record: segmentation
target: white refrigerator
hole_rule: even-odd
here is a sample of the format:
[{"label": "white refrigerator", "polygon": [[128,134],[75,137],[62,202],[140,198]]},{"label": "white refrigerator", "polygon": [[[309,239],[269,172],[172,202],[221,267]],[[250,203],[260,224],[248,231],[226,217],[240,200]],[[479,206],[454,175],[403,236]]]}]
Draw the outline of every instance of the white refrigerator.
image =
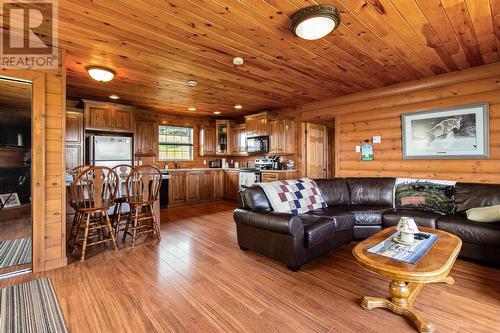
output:
[{"label": "white refrigerator", "polygon": [[122,164],[133,165],[133,142],[132,137],[118,136],[102,136],[94,135],[89,137],[89,164],[97,166],[104,166],[112,168],[117,165]]}]

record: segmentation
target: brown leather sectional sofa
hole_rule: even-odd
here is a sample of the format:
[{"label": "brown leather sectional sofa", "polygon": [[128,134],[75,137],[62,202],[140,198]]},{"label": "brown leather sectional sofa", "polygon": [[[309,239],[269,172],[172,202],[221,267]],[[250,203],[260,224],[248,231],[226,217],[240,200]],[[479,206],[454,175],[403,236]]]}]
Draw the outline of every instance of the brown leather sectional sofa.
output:
[{"label": "brown leather sectional sofa", "polygon": [[494,185],[467,183],[457,183],[455,189],[456,212],[452,215],[447,215],[415,209],[393,209],[395,178],[336,178],[316,180],[328,207],[295,216],[273,211],[263,190],[257,186],[253,186],[239,193],[239,204],[233,215],[237,226],[238,243],[242,250],[252,250],[286,264],[291,270],[296,271],[304,264],[336,248],[353,240],[362,240],[374,234],[383,228],[396,225],[402,216],[413,217],[418,225],[443,230],[459,236],[463,242],[461,257],[481,261],[500,264],[500,223],[479,223],[468,220],[464,212],[470,208],[500,204],[500,185]]}]

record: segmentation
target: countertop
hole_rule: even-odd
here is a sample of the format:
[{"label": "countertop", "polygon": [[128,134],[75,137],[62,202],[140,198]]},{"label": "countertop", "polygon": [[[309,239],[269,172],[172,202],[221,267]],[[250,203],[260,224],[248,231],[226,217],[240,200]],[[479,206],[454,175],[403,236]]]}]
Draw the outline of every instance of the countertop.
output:
[{"label": "countertop", "polygon": [[[247,169],[245,168],[185,168],[175,169],[171,168],[173,169],[162,169],[162,171],[165,170],[169,172],[169,173],[174,172],[199,171],[217,170],[232,171],[241,171]],[[294,169],[292,170],[261,170],[261,172],[272,173],[294,172],[298,171]]]}]

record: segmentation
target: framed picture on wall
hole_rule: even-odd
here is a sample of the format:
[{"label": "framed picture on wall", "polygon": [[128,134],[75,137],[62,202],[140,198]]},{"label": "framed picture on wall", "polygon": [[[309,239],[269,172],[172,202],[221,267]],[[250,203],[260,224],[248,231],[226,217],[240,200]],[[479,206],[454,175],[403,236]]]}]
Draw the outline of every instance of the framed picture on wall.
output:
[{"label": "framed picture on wall", "polygon": [[459,106],[451,108],[432,110],[423,112],[402,114],[402,133],[403,159],[489,159],[489,110],[487,102],[473,105]]},{"label": "framed picture on wall", "polygon": [[9,193],[5,194],[1,194],[0,197],[0,207],[5,208],[20,206],[21,204],[17,193]]}]

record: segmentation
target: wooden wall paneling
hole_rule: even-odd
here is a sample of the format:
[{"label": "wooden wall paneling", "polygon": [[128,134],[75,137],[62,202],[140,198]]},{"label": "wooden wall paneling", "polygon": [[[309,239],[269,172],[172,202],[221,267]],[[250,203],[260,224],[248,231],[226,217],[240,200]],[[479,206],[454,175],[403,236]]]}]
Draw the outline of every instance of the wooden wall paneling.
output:
[{"label": "wooden wall paneling", "polygon": [[[500,183],[500,174],[497,169],[500,164],[500,77],[490,70],[499,68],[497,63],[474,68],[455,73],[435,77],[436,81],[442,84],[442,88],[429,88],[434,85],[429,78],[425,84],[419,81],[410,82],[394,87],[390,86],[373,92],[366,92],[343,98],[346,103],[340,104],[338,99],[332,99],[328,108],[328,101],[323,101],[320,109],[314,108],[318,105],[304,106],[296,109],[283,110],[288,114],[295,114],[300,120],[309,119],[314,115],[320,120],[336,116],[338,164],[337,162],[337,176],[346,177],[374,176],[409,177],[443,179],[469,182]],[[478,160],[402,160],[401,114],[470,104],[489,102],[490,112],[490,159]],[[355,152],[355,147],[370,139],[375,135],[379,135],[383,138],[381,144],[374,144],[374,161],[360,161],[361,155]]]}]

